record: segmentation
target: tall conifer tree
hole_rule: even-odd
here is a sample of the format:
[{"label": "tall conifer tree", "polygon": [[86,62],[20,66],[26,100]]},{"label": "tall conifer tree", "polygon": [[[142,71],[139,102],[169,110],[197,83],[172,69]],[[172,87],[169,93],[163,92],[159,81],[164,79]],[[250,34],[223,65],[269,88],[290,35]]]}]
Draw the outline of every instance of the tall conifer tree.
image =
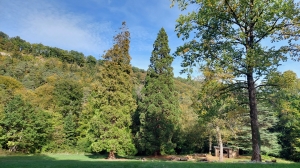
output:
[{"label": "tall conifer tree", "polygon": [[140,123],[140,130],[137,135],[140,148],[144,153],[158,155],[166,153],[173,153],[176,144],[171,141],[177,128],[179,117],[179,103],[175,93],[173,69],[171,66],[173,58],[170,54],[170,49],[168,45],[168,37],[163,27],[159,32],[153,46],[154,47],[150,61],[151,63],[148,69],[144,87],[142,91],[143,95],[141,102],[139,103]]},{"label": "tall conifer tree", "polygon": [[131,117],[136,108],[136,103],[132,93],[133,87],[132,72],[132,68],[130,64],[131,56],[130,58],[129,52],[130,34],[126,26],[125,22],[123,22],[120,32],[114,38],[114,44],[112,48],[106,52],[104,56],[103,55],[104,61],[103,68],[100,72],[100,81],[101,85],[97,87],[93,94],[93,97],[91,101],[93,107],[94,115],[91,119],[90,124],[90,130],[92,143],[91,146],[92,151],[99,152],[106,150],[109,154],[109,158],[115,158],[114,152],[120,155],[135,154],[136,150],[132,141],[131,132],[129,128],[132,122]]}]

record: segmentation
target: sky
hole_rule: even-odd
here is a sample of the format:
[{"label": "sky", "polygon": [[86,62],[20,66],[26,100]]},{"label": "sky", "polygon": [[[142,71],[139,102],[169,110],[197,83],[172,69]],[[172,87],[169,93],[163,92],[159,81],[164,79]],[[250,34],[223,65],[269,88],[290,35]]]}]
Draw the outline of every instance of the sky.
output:
[{"label": "sky", "polygon": [[[112,47],[113,41],[113,37],[121,26],[122,22],[125,21],[131,34],[130,54],[132,58],[131,64],[136,67],[146,70],[150,63],[150,59],[153,48],[153,44],[159,31],[162,27],[166,30],[169,40],[169,46],[171,49],[171,54],[175,53],[176,48],[184,43],[181,39],[177,37],[175,30],[176,20],[182,12],[176,6],[170,8],[171,0],[0,0],[0,30],[11,37],[19,36],[23,39],[31,43],[41,43],[48,46],[57,47],[66,50],[73,50],[81,52],[86,56],[92,55],[99,60],[104,53],[104,51]],[[280,67],[279,71],[293,70],[300,78],[300,73],[299,62],[294,62],[288,61]],[[175,58],[172,65],[174,69],[174,76],[186,77],[186,74],[180,75],[181,65],[181,58]],[[201,74],[193,73],[194,78]]]}]

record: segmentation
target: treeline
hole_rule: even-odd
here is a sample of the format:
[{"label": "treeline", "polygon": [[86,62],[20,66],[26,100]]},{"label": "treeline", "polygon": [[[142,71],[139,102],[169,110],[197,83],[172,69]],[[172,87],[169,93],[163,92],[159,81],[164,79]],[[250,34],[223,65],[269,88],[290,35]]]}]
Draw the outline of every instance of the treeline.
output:
[{"label": "treeline", "polygon": [[40,43],[38,44],[32,44],[22,39],[18,36],[10,38],[8,35],[3,32],[0,31],[0,46],[1,50],[3,50],[14,54],[12,55],[17,57],[17,56],[21,54],[29,54],[35,56],[42,56],[45,58],[57,58],[63,62],[74,64],[74,63],[82,67],[85,63],[90,64],[96,64],[97,60],[93,56],[89,55],[90,56],[84,56],[84,54],[80,52],[72,50],[70,51],[65,50],[55,47],[46,46]]},{"label": "treeline", "polygon": [[[165,53],[169,60],[167,65],[169,68],[167,76],[163,77],[155,73],[159,71],[164,74],[165,68],[158,62],[156,66],[162,70],[158,70],[154,67],[152,75],[147,71],[131,66],[129,52],[130,32],[123,26],[122,31],[113,38],[115,42],[112,48],[104,54],[102,60],[97,60],[91,56],[85,57],[82,53],[75,51],[67,51],[38,44],[31,44],[18,37],[10,38],[1,32],[0,61],[0,144],[2,149],[14,152],[34,153],[39,152],[109,152],[111,158],[115,152],[120,155],[181,153],[204,152],[203,148],[205,135],[199,125],[197,118],[191,107],[191,96],[199,83],[181,79],[174,79],[171,65],[172,59],[168,50],[162,55],[156,57],[161,58]],[[163,99],[157,99],[156,107],[163,103],[165,107],[152,111],[152,121],[158,115],[166,118],[150,128],[149,122],[144,122],[140,114],[148,116],[146,106],[142,107],[142,102],[146,103],[151,109],[152,105],[146,102],[144,85],[153,85],[145,78],[152,78],[155,76],[159,77],[155,85],[160,87],[167,95],[152,95]],[[164,44],[168,48],[167,35],[163,32]],[[173,108],[177,111],[175,116],[168,119],[173,112]],[[156,92],[158,88],[149,89]],[[176,105],[169,110],[171,104]],[[161,133],[155,134],[158,129]],[[164,82],[159,79],[166,79]],[[156,141],[161,138],[160,142]]]},{"label": "treeline", "polygon": [[[114,45],[103,56],[101,60],[97,60],[92,56],[85,56],[81,53],[76,51],[67,51],[38,44],[31,44],[18,37],[9,38],[6,34],[1,32],[0,42],[0,148],[13,152],[35,153],[40,152],[78,152],[109,153],[109,158],[115,158],[114,154],[123,155],[151,155],[211,152],[214,145],[222,145],[240,149],[241,154],[251,154],[251,128],[247,106],[242,102],[247,102],[246,92],[242,90],[236,90],[221,94],[223,88],[229,87],[220,81],[229,74],[208,70],[203,72],[204,78],[189,80],[180,77],[174,78],[171,65],[173,59],[169,53],[168,38],[164,28],[160,30],[154,43],[148,70],[144,70],[130,66],[130,33],[124,23],[119,33],[114,38]],[[282,73],[270,74],[264,84],[277,83],[279,87],[263,87],[256,91],[260,101],[258,106],[261,149],[262,154],[281,157],[296,161],[300,160],[299,140],[300,125],[299,114],[300,110],[299,101],[300,82],[295,73],[291,71]]]}]

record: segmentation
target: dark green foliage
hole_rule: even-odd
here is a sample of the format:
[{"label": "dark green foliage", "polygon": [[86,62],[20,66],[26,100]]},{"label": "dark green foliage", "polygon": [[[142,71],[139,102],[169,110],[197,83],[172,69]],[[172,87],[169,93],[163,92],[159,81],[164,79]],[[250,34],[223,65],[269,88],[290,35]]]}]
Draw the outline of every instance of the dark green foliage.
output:
[{"label": "dark green foliage", "polygon": [[65,141],[65,145],[70,146],[75,146],[76,144],[76,117],[70,113],[64,118],[64,125]]},{"label": "dark green foliage", "polygon": [[279,143],[282,147],[281,156],[287,159],[292,160],[299,162],[300,160],[300,140],[299,142],[300,136],[300,94],[299,96],[300,88],[300,80],[297,76],[293,71],[288,71],[277,75],[269,80],[270,83],[274,83],[278,86],[277,90],[273,89],[272,92],[273,93],[270,101],[270,105],[275,108],[278,113],[279,122],[276,128],[276,131],[280,132],[279,140],[281,141]]},{"label": "dark green foliage", "polygon": [[54,99],[57,106],[58,111],[65,117],[70,114],[74,114],[78,117],[80,113],[81,109],[81,105],[83,96],[83,92],[82,87],[78,82],[71,80],[61,79],[55,83],[54,93]]},{"label": "dark green foliage", "polygon": [[280,140],[280,144],[282,147],[281,155],[282,157],[287,159],[292,160],[299,162],[300,160],[300,147],[299,149],[300,143],[299,141],[300,137],[300,115],[299,117],[300,109],[300,102],[299,104],[300,97],[298,93],[297,99],[296,99],[290,101],[295,101],[292,103],[295,109],[297,108],[297,111],[292,112],[288,114],[286,113],[281,113],[279,116],[280,121],[279,128],[281,135],[279,138]]},{"label": "dark green foliage", "polygon": [[[299,147],[300,143],[299,144],[300,133],[299,135],[300,129],[300,117],[294,114],[289,115],[285,114],[281,114],[279,117],[280,121],[279,130],[281,134],[279,137],[280,142],[279,140],[281,147],[282,145],[281,157],[291,160],[299,162],[300,160],[300,151]],[[300,99],[299,97],[298,100]]]},{"label": "dark green foliage", "polygon": [[84,66],[85,60],[84,54],[73,50],[72,50],[68,53],[74,57],[74,62],[81,67]]},{"label": "dark green foliage", "polygon": [[279,121],[277,115],[275,111],[269,111],[272,109],[260,108],[259,109],[259,121],[261,144],[261,150],[262,154],[266,155],[275,156],[279,156],[281,149],[281,145],[280,147],[279,142],[278,135],[279,137],[279,132],[276,131],[275,128]]},{"label": "dark green foliage", "polygon": [[96,58],[90,55],[86,58],[86,63],[89,67],[93,67],[96,66],[97,62]]},{"label": "dark green foliage", "polygon": [[[279,145],[279,141],[278,137],[280,132],[276,132],[275,128],[276,128],[279,121],[275,111],[269,111],[273,109],[271,108],[261,107],[259,106],[258,112],[259,116],[258,117],[260,132],[260,142],[261,146],[260,146],[262,154],[266,155],[275,156],[279,156],[281,150],[281,146]],[[251,128],[247,114],[244,114],[243,121],[246,124],[242,125],[236,134],[236,135],[234,140],[229,142],[230,145],[237,147],[241,149],[245,152],[247,153],[251,153],[251,144],[249,143],[249,139],[251,139]]]},{"label": "dark green foliage", "polygon": [[2,128],[2,132],[0,142],[3,147],[11,151],[34,152],[40,151],[43,145],[47,143],[49,136],[49,132],[51,127],[48,120],[50,117],[47,113],[40,110],[36,109],[30,104],[26,102],[18,95],[13,98],[4,108],[4,117],[0,124]]},{"label": "dark green foliage", "polygon": [[3,39],[8,39],[10,37],[8,35],[1,31],[0,32],[0,38]]},{"label": "dark green foliage", "polygon": [[170,50],[168,43],[168,37],[163,27],[159,32],[157,38],[154,43],[154,47],[150,61],[152,61],[148,69],[144,87],[142,91],[143,96],[138,108],[140,123],[140,129],[136,135],[138,145],[141,151],[150,154],[157,154],[174,153],[174,149],[176,145],[173,141],[173,136],[178,129],[179,113],[179,106],[174,86],[173,69],[171,66],[173,59],[169,54]]},{"label": "dark green foliage", "polygon": [[55,109],[62,115],[63,119],[63,132],[64,138],[62,139],[66,148],[73,147],[76,145],[77,139],[77,134],[76,130],[79,126],[78,120],[82,109],[83,89],[81,85],[77,82],[72,80],[63,79],[56,82],[54,87],[53,94],[54,102],[56,103],[56,107]]}]

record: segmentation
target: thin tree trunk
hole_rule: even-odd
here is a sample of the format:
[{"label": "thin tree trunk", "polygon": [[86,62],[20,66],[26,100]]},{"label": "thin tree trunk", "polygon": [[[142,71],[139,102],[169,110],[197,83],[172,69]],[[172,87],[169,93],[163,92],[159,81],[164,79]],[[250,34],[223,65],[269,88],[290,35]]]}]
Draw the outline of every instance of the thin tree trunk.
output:
[{"label": "thin tree trunk", "polygon": [[213,154],[212,153],[212,137],[210,133],[209,138],[209,155]]},{"label": "thin tree trunk", "polygon": [[220,152],[219,157],[219,162],[223,162],[223,146],[221,134],[219,127],[220,126],[216,126],[217,136],[219,137],[217,137],[219,145]]},{"label": "thin tree trunk", "polygon": [[256,92],[254,80],[252,74],[248,75],[247,76],[248,89],[249,99],[250,116],[251,122],[252,140],[252,156],[251,160],[254,161],[261,162],[260,147],[260,136],[259,132],[258,115],[256,97]]}]

